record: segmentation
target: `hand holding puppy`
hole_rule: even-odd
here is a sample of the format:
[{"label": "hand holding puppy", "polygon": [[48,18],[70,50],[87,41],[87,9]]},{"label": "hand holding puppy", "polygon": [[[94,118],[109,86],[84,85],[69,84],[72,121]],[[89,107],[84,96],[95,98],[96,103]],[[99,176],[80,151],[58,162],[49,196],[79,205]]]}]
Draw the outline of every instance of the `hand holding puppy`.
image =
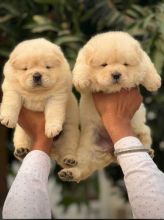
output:
[{"label": "hand holding puppy", "polygon": [[135,135],[131,126],[130,122],[133,117],[135,113],[139,108],[141,104],[142,100],[142,96],[140,94],[138,89],[137,88],[133,88],[130,90],[122,90],[119,92],[109,94],[99,93],[94,93],[93,96],[94,102],[97,110],[100,115],[104,125],[108,132],[109,132],[113,142],[115,143],[118,140],[126,136],[131,136],[129,135],[135,136]]},{"label": "hand holding puppy", "polygon": [[33,139],[33,143],[32,150],[39,150],[43,151],[49,155],[50,153],[51,148],[53,144],[53,138],[48,138],[45,134],[45,117],[43,112],[35,112],[27,109],[23,107],[20,112],[18,120],[19,125],[23,128],[28,135]]}]

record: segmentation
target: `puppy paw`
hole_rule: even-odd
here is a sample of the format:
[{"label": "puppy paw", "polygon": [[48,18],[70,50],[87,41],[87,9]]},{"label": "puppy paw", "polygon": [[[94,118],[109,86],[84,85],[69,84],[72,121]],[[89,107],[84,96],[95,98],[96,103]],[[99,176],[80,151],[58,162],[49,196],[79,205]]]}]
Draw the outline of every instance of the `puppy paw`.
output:
[{"label": "puppy paw", "polygon": [[58,125],[53,125],[55,126],[52,125],[48,125],[50,126],[46,126],[45,131],[45,132],[47,136],[47,137],[51,138],[57,136],[62,130],[62,126],[60,125],[56,126]]},{"label": "puppy paw", "polygon": [[20,160],[23,160],[25,156],[29,153],[30,150],[27,148],[17,148],[16,150],[15,148],[14,155],[15,157]]},{"label": "puppy paw", "polygon": [[81,174],[81,170],[80,172],[79,168],[75,167],[77,168],[70,168],[66,169],[68,168],[63,169],[59,172],[58,173],[59,178],[63,181],[66,181],[73,182],[73,181],[78,183],[82,180],[81,177],[82,177]]},{"label": "puppy paw", "polygon": [[73,80],[73,83],[76,89],[80,91],[82,91],[86,89],[86,88],[90,86],[90,80],[84,79],[86,80],[82,79],[77,79],[79,80]]},{"label": "puppy paw", "polygon": [[68,168],[67,170],[65,169],[64,169],[59,172],[58,173],[59,178],[63,181],[70,181],[68,182],[74,181],[73,173],[71,171],[70,172]]},{"label": "puppy paw", "polygon": [[5,116],[1,114],[0,117],[1,124],[2,124],[9,128],[14,128],[16,126],[17,120],[14,119],[14,118],[7,116]]},{"label": "puppy paw", "polygon": [[63,162],[64,164],[69,166],[72,167],[76,166],[78,163],[74,158],[70,156],[71,157],[68,156],[64,158]]},{"label": "puppy paw", "polygon": [[153,92],[153,91],[157,91],[161,86],[161,80],[160,76],[158,76],[153,80],[154,81],[148,84],[150,85],[147,85],[147,87],[148,91]]}]

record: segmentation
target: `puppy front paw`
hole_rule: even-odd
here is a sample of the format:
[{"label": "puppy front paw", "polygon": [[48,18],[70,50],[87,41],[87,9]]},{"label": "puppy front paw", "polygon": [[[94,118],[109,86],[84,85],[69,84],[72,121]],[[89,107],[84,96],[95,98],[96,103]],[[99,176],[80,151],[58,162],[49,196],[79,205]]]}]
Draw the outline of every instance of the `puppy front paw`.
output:
[{"label": "puppy front paw", "polygon": [[161,86],[161,80],[160,76],[158,76],[154,79],[153,80],[153,81],[149,83],[149,85],[147,87],[148,91],[153,92],[158,90]]},{"label": "puppy front paw", "polygon": [[16,119],[9,116],[6,116],[2,114],[0,114],[0,118],[1,124],[2,124],[9,128],[14,128],[16,126],[17,122],[17,120]]},{"label": "puppy front paw", "polygon": [[77,90],[82,91],[86,89],[86,88],[90,86],[90,80],[88,79],[83,80],[85,79],[74,79],[73,82],[74,85]]},{"label": "puppy front paw", "polygon": [[56,136],[61,132],[63,128],[62,129],[62,125],[47,125],[45,129],[45,132],[48,138],[51,138]]}]

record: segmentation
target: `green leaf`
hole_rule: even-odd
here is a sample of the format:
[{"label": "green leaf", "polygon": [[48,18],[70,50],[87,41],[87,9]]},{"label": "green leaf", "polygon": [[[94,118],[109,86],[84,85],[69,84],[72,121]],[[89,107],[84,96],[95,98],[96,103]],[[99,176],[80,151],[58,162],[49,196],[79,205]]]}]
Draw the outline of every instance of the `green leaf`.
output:
[{"label": "green leaf", "polygon": [[12,19],[14,16],[10,14],[3,16],[0,17],[0,23],[4,23]]},{"label": "green leaf", "polygon": [[50,20],[44,16],[36,15],[35,16],[34,14],[33,19],[37,24],[42,25],[51,23],[51,20]]},{"label": "green leaf", "polygon": [[126,15],[127,15],[132,18],[134,19],[138,19],[138,17],[139,17],[137,13],[131,9],[129,9],[126,11]]},{"label": "green leaf", "polygon": [[5,9],[10,13],[15,16],[19,16],[20,14],[20,12],[11,4],[5,3],[1,3],[0,6],[0,10],[4,10]]},{"label": "green leaf", "polygon": [[72,42],[81,42],[82,41],[79,37],[73,36],[63,36],[55,40],[55,43],[59,45],[60,45]]},{"label": "green leaf", "polygon": [[5,48],[0,48],[0,55],[6,58],[9,56],[10,51]]},{"label": "green leaf", "polygon": [[156,50],[153,55],[153,60],[157,69],[158,73],[161,74],[162,73],[162,69],[164,65],[164,55],[160,50]]},{"label": "green leaf", "polygon": [[41,4],[49,4],[53,5],[54,4],[54,0],[34,0],[34,2]]},{"label": "green leaf", "polygon": [[31,27],[31,32],[34,33],[39,33],[47,31],[51,31],[56,32],[58,31],[58,29],[51,25],[39,25],[41,26],[36,26],[32,28]]},{"label": "green leaf", "polygon": [[132,10],[138,14],[138,16],[142,16],[141,17],[145,15],[145,10],[141,7],[138,5],[132,5]]},{"label": "green leaf", "polygon": [[144,29],[145,28],[149,25],[151,21],[154,17],[154,14],[153,13],[151,14],[147,17],[144,19],[143,24]]}]

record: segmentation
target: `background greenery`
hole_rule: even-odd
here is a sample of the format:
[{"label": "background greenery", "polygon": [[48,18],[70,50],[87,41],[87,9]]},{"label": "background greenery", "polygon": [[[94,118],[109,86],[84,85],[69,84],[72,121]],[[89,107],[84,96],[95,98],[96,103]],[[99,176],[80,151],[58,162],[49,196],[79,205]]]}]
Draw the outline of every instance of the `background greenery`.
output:
[{"label": "background greenery", "polygon": [[[143,47],[151,57],[159,73],[163,79],[164,71],[164,1],[162,0],[109,0],[0,0],[0,74],[2,80],[2,68],[9,54],[16,44],[23,40],[40,37],[44,37],[61,46],[72,68],[78,51],[90,37],[98,33],[113,30],[120,30],[127,31],[140,41]],[[153,147],[155,150],[155,156],[154,160],[160,169],[164,172],[164,107],[164,87],[162,86],[158,93],[151,94],[142,88],[141,91],[144,97],[144,101],[147,107],[147,120],[152,129],[153,141]],[[65,205],[65,207],[74,202],[80,204],[84,202],[88,204],[91,199],[98,198],[99,194],[99,187],[96,174],[84,182],[79,184],[63,183],[54,174],[59,168],[55,166],[51,174],[63,187],[62,199],[60,203]],[[8,172],[13,161],[12,130],[6,128],[4,136],[0,133],[1,137],[7,144],[8,166]],[[122,177],[122,172],[118,166],[110,166],[105,169],[107,176],[113,180],[117,185]]]}]

